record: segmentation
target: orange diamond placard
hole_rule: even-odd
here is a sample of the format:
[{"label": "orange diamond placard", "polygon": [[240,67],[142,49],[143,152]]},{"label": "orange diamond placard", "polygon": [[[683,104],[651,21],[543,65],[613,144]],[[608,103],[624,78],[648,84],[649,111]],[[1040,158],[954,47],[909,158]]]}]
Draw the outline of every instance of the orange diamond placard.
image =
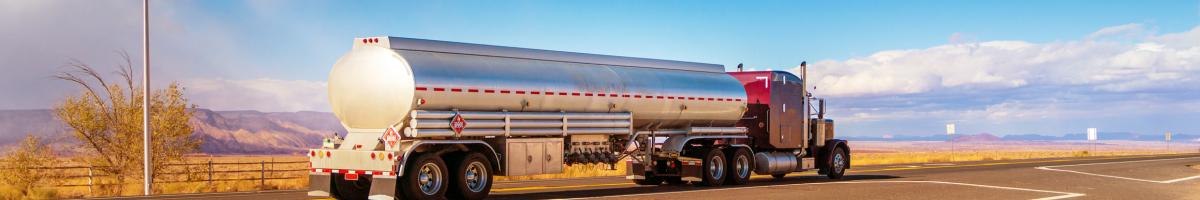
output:
[{"label": "orange diamond placard", "polygon": [[395,147],[400,138],[399,134],[392,128],[389,127],[385,132],[383,139],[387,144],[390,147]]},{"label": "orange diamond placard", "polygon": [[451,120],[449,126],[450,124],[451,129],[457,134],[461,134],[461,133],[465,128],[467,124],[464,118],[460,115],[456,113],[452,120]]}]

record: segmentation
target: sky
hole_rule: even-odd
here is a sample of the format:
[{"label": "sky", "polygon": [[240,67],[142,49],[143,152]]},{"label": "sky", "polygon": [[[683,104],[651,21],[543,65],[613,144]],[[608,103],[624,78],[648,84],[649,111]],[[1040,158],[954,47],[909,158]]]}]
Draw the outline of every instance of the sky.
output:
[{"label": "sky", "polygon": [[[813,94],[829,99],[830,117],[837,119],[839,135],[927,135],[944,133],[945,123],[957,123],[958,133],[1027,134],[1057,135],[1082,132],[1090,126],[1108,132],[1200,134],[1200,54],[1200,1],[764,1],[433,1],[275,1],[175,0],[151,2],[152,85],[158,87],[173,81],[182,84],[190,101],[200,107],[218,110],[256,110],[274,112],[329,111],[325,82],[332,63],[350,48],[353,37],[385,35],[462,42],[722,64],[729,70],[741,62],[751,69],[793,70],[800,62],[809,61]],[[47,109],[68,95],[78,94],[80,88],[51,77],[73,58],[104,71],[115,71],[122,51],[132,53],[135,66],[141,66],[141,1],[0,0],[0,69],[0,109]]]}]

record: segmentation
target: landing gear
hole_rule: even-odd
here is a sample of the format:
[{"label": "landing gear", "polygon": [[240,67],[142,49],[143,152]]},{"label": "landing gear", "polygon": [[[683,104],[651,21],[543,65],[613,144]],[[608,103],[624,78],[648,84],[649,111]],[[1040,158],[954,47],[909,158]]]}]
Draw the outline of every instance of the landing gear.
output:
[{"label": "landing gear", "polygon": [[400,181],[399,188],[400,192],[408,199],[439,199],[443,198],[447,190],[448,172],[445,162],[438,156],[434,154],[423,154],[412,161],[411,165],[407,166],[403,177]]},{"label": "landing gear", "polygon": [[705,154],[703,161],[702,180],[696,183],[697,185],[706,186],[720,186],[725,182],[728,165],[726,157],[720,149],[715,148],[708,150]]},{"label": "landing gear", "polygon": [[729,150],[727,156],[730,160],[729,164],[727,168],[731,170],[726,179],[726,184],[735,185],[741,185],[746,184],[749,182],[753,167],[752,156],[748,150],[744,148],[734,148]]},{"label": "landing gear", "polygon": [[471,153],[462,157],[460,161],[456,162],[451,178],[452,182],[450,189],[446,194],[449,199],[462,199],[475,200],[487,198],[493,182],[493,176],[491,164],[483,154],[477,153]]},{"label": "landing gear", "polygon": [[848,156],[844,148],[836,147],[829,156],[829,168],[825,171],[827,176],[832,179],[839,179],[843,177],[845,172],[846,167],[848,167],[849,163]]}]

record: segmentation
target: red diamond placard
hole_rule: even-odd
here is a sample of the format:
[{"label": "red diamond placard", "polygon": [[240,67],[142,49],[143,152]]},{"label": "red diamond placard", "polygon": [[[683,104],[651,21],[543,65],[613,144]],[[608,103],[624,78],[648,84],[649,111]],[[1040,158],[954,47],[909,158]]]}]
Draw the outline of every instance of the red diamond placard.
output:
[{"label": "red diamond placard", "polygon": [[460,134],[465,128],[467,124],[464,118],[460,115],[456,113],[452,120],[451,120],[449,125],[456,134]]},{"label": "red diamond placard", "polygon": [[385,132],[383,139],[387,144],[390,147],[395,147],[400,138],[399,134],[392,128],[389,127]]}]

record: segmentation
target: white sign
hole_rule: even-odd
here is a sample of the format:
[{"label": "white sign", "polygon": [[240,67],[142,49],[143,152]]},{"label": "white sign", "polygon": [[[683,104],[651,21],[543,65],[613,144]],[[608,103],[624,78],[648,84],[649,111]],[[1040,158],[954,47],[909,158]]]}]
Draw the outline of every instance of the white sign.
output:
[{"label": "white sign", "polygon": [[950,124],[946,124],[946,132],[948,135],[952,135],[955,134],[956,128],[955,129],[955,124],[951,123]]},{"label": "white sign", "polygon": [[1097,129],[1095,128],[1089,128],[1087,129],[1088,139],[1089,141],[1093,141],[1097,140]]},{"label": "white sign", "polygon": [[1168,131],[1168,132],[1165,133],[1165,141],[1169,142],[1169,141],[1173,140],[1171,139],[1172,137],[1172,133]]}]

